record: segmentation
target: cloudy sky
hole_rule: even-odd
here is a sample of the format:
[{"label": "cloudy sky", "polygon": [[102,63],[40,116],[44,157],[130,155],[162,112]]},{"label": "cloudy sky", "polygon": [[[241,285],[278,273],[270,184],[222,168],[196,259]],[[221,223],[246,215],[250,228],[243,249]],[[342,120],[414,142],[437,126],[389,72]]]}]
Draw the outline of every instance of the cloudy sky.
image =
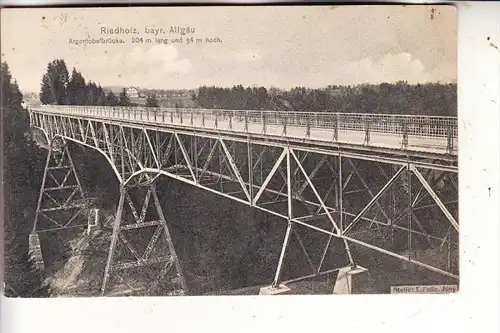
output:
[{"label": "cloudy sky", "polygon": [[[133,85],[145,88],[193,88],[203,85],[231,86],[237,84],[287,88],[299,85],[311,87],[365,83],[392,82],[405,79],[410,83],[431,81],[456,82],[457,16],[454,7],[418,6],[370,6],[280,7],[135,8],[49,9],[8,9],[1,12],[1,43],[2,61],[6,61],[23,91],[38,92],[42,76],[49,61],[56,58],[64,59],[70,70],[75,67],[87,78],[105,85]],[[223,43],[155,44],[154,37],[144,33],[146,27],[169,30],[171,26],[190,27],[195,29],[194,38],[219,37]],[[69,44],[70,39],[100,38],[121,37],[126,43],[82,45]],[[113,28],[121,27],[138,29],[139,35],[102,35],[102,27]],[[132,44],[132,37],[152,38],[152,43]],[[157,36],[163,38],[175,37],[166,33]]]}]

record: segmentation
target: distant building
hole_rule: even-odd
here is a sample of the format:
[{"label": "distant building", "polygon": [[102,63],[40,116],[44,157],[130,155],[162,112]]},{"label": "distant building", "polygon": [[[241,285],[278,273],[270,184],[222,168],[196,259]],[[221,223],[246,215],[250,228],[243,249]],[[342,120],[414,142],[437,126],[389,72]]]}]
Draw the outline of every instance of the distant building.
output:
[{"label": "distant building", "polygon": [[128,87],[127,89],[126,87],[126,92],[128,96],[128,97],[133,98],[138,98],[139,96],[139,89],[136,87]]}]

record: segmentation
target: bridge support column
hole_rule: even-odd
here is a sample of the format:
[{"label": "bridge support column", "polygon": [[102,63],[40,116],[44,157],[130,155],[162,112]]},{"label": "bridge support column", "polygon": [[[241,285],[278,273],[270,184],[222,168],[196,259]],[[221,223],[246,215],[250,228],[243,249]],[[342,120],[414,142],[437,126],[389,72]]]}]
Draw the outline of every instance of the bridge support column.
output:
[{"label": "bridge support column", "polygon": [[[321,258],[317,265],[314,264],[312,257],[307,250],[294,222],[289,222],[280,255],[278,264],[273,282],[270,286],[262,287],[259,292],[259,295],[272,295],[287,294],[293,291],[295,283],[302,281],[310,280],[316,278],[326,275],[338,273],[334,286],[333,294],[352,294],[352,276],[366,271],[366,269],[356,264],[351,254],[348,242],[344,240],[337,239],[338,244],[343,244],[349,264],[343,268],[324,269],[323,264],[327,253],[332,250],[331,243],[333,236],[329,237],[323,250]],[[312,269],[312,274],[302,276],[285,281],[282,280],[282,272],[284,263],[287,253],[290,249],[292,233],[298,242],[301,250]]]},{"label": "bridge support column", "polygon": [[120,190],[120,198],[112,229],[112,235],[101,290],[101,296],[108,295],[115,296],[128,293],[143,295],[183,295],[188,291],[181,268],[161,206],[156,190],[155,181],[149,181],[149,183],[132,186],[122,186]]},{"label": "bridge support column", "polygon": [[352,294],[353,286],[353,281],[358,274],[363,273],[368,270],[360,266],[346,266],[348,267],[341,268],[338,272],[337,278],[334,285],[333,294]]},{"label": "bridge support column", "polygon": [[49,151],[46,161],[33,227],[29,239],[29,246],[30,258],[34,264],[35,268],[43,271],[45,267],[42,252],[39,236],[39,233],[75,228],[86,227],[87,223],[86,214],[88,210],[89,202],[85,196],[79,180],[70,154],[66,143],[61,137],[55,137],[49,144]]},{"label": "bridge support column", "polygon": [[[282,172],[282,177],[285,181],[287,204],[287,219],[288,223],[283,242],[274,279],[270,286],[261,288],[259,295],[274,295],[290,292],[297,287],[297,291],[301,293],[298,282],[317,278],[328,275],[334,274],[346,268],[334,268],[348,263],[350,268],[355,269],[356,265],[354,261],[347,240],[338,238],[342,225],[338,226],[337,219],[342,224],[342,199],[341,195],[343,186],[341,170],[338,175],[339,179],[330,184],[326,195],[320,195],[311,179],[321,167],[321,165],[329,162],[324,158],[317,163],[311,173],[306,172],[302,160],[298,158],[292,149],[285,149],[284,153],[286,157],[286,174]],[[336,197],[336,208],[331,210],[321,210],[325,206],[324,201],[335,187]],[[309,187],[309,195],[313,194],[319,202],[315,207],[302,207],[309,202],[303,195]],[[312,225],[315,221],[317,226],[319,221],[331,228],[326,240],[324,233],[317,233],[322,229]],[[285,261],[289,252],[290,254],[285,275],[301,275],[283,282],[282,274]],[[323,291],[317,290],[312,292],[331,293],[331,289],[322,287]],[[299,170],[306,181],[296,181]],[[307,268],[299,268],[296,262],[304,262]],[[327,258],[328,253],[335,255]],[[338,254],[345,254],[345,256],[338,256]],[[322,244],[320,249],[317,244]],[[308,293],[309,289],[302,292]],[[328,279],[323,279],[323,283]]]},{"label": "bridge support column", "polygon": [[293,228],[293,222],[289,221],[285,236],[284,242],[281,251],[278,264],[273,282],[270,286],[264,287],[259,290],[259,295],[275,295],[287,292],[291,290],[284,284],[279,283],[283,266],[284,261],[288,247]]}]

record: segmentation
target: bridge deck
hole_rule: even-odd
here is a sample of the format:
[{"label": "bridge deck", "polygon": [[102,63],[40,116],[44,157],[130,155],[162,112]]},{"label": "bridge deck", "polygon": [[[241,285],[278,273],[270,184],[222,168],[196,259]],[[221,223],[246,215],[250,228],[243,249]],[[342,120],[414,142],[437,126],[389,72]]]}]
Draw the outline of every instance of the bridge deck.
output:
[{"label": "bridge deck", "polygon": [[224,110],[150,108],[134,107],[63,106],[39,106],[31,110],[46,113],[82,117],[91,117],[106,120],[149,124],[197,129],[198,130],[231,132],[237,134],[263,135],[272,138],[306,139],[310,142],[327,143],[332,142],[359,146],[365,149],[374,148],[391,149],[401,151],[456,155],[458,143],[457,132],[457,118],[451,117],[408,116],[362,114],[317,113],[297,112]]}]

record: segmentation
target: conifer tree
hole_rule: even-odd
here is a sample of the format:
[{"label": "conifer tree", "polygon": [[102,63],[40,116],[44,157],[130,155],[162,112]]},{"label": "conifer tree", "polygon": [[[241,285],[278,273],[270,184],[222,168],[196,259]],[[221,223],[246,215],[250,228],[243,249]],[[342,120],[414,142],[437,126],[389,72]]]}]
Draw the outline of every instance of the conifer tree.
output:
[{"label": "conifer tree", "polygon": [[28,244],[27,239],[31,229],[32,218],[26,212],[26,203],[36,200],[36,188],[40,185],[33,179],[38,179],[43,157],[30,139],[25,134],[29,128],[29,119],[27,111],[21,105],[23,98],[17,83],[12,77],[7,63],[1,62],[1,108],[4,124],[3,142],[4,148],[3,160],[4,164],[4,185],[5,189],[4,208],[3,224],[4,236],[4,281],[6,288],[6,295],[14,297],[31,297],[42,296],[41,280],[37,273],[31,269],[28,259]]},{"label": "conifer tree", "polygon": [[130,104],[130,98],[128,96],[125,88],[123,88],[123,89],[119,96],[119,105],[122,106],[129,106]]},{"label": "conifer tree", "polygon": [[156,96],[156,94],[148,94],[146,101],[146,107],[159,107],[159,102]]},{"label": "conifer tree", "polygon": [[49,73],[46,73],[43,75],[41,89],[39,96],[40,100],[42,104],[55,104],[56,100],[51,78]]},{"label": "conifer tree", "polygon": [[119,101],[115,94],[111,91],[106,95],[106,101],[105,105],[110,106],[117,106],[119,105]]},{"label": "conifer tree", "polygon": [[99,84],[96,91],[97,93],[97,105],[104,106],[102,105],[106,105],[106,95],[103,89],[100,84]]},{"label": "conifer tree", "polygon": [[60,104],[58,105],[68,104],[67,87],[69,80],[69,74],[64,60],[60,59],[56,59],[49,63],[47,67],[47,70],[42,79],[42,84],[40,94],[39,96],[42,104]]},{"label": "conifer tree", "polygon": [[67,87],[68,103],[74,105],[85,105],[87,100],[87,86],[84,78],[81,73],[76,70],[76,67],[73,71]]}]

